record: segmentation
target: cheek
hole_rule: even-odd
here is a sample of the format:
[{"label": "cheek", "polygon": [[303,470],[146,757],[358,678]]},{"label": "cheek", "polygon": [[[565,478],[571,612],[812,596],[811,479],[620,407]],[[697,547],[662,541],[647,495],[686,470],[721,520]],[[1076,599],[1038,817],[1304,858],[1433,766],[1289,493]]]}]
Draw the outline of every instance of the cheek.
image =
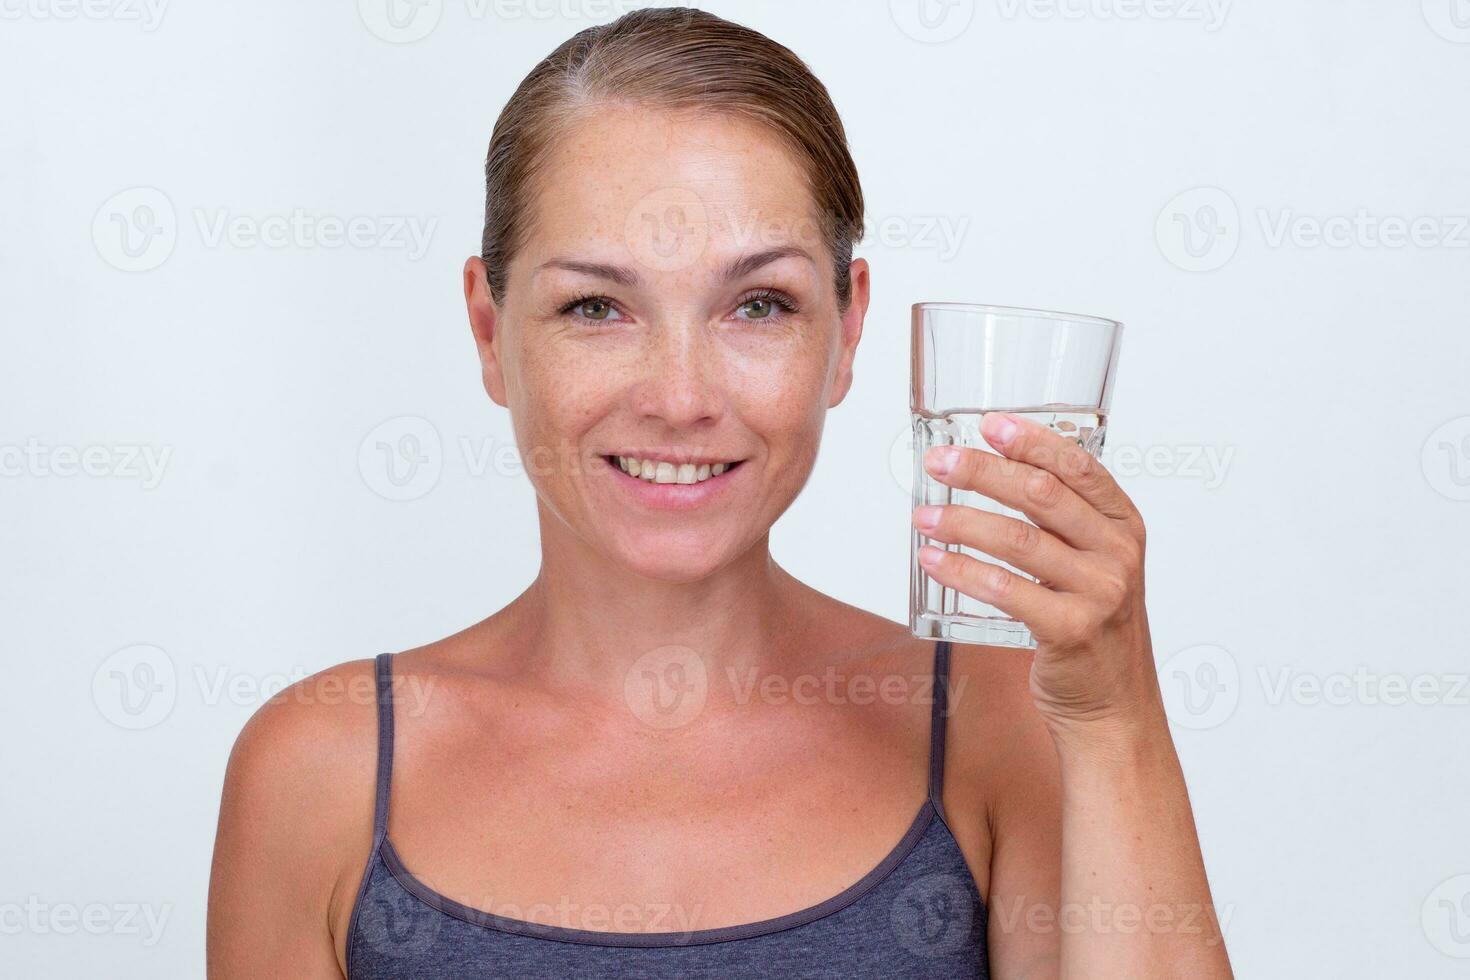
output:
[{"label": "cheek", "polygon": [[829,369],[827,351],[813,347],[785,357],[747,359],[738,364],[732,372],[731,390],[739,393],[739,401],[746,424],[765,438],[775,460],[784,463],[814,456],[824,420]]},{"label": "cheek", "polygon": [[522,350],[517,360],[512,380],[508,379],[510,406],[517,436],[523,447],[546,447],[574,458],[577,454],[575,439],[605,413],[609,394],[607,369],[594,358],[561,356],[552,345],[543,345],[541,349],[532,351]]}]

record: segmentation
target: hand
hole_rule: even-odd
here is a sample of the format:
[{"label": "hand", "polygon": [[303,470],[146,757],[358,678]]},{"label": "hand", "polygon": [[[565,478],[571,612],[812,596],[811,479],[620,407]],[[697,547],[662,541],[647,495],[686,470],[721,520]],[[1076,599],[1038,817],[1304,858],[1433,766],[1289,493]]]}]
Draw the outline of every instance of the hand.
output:
[{"label": "hand", "polygon": [[1031,695],[1053,731],[1156,723],[1163,715],[1144,604],[1145,526],[1136,508],[1103,466],[1076,443],[1036,423],[1003,413],[988,413],[982,419],[982,434],[1001,456],[970,448],[934,446],[925,455],[924,466],[938,481],[958,489],[976,491],[1028,516],[1035,524],[961,505],[918,507],[913,514],[914,526],[924,535],[949,544],[960,544],[1000,559],[1038,578],[1036,583],[996,565],[925,544],[918,558],[933,580],[994,606],[1026,624],[1038,642],[1031,673]]}]

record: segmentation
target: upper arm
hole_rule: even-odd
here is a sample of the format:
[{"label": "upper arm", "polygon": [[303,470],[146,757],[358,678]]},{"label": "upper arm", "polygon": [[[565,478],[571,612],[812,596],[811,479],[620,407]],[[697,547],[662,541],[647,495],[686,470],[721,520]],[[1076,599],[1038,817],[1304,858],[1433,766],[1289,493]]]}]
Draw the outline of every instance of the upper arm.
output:
[{"label": "upper arm", "polygon": [[972,835],[984,835],[985,842],[970,849],[988,858],[987,935],[990,975],[997,980],[1050,980],[1058,975],[1062,924],[1057,917],[1061,891],[1061,779],[1053,741],[1031,699],[1029,683],[1031,656],[1023,651],[957,647],[951,671],[964,671],[970,690],[951,717],[950,738],[957,756],[946,772],[958,792],[946,792],[946,809],[957,829],[968,821]]},{"label": "upper arm", "polygon": [[363,683],[360,662],[312,676],[283,691],[255,713],[236,740],[226,770],[210,881],[207,936],[207,974],[213,980],[278,977],[340,980],[342,973],[333,933],[334,915],[342,901],[344,876],[354,864],[364,865],[371,839],[375,712],[358,697],[312,697],[327,690],[324,679],[354,690]]}]

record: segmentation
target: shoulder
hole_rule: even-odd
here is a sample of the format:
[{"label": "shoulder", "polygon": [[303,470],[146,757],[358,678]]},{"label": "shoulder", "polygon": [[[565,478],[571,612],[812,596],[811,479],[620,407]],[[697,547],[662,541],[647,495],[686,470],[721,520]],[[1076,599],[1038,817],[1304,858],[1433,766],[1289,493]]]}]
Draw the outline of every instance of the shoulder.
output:
[{"label": "shoulder", "polygon": [[301,680],[279,692],[257,710],[238,735],[228,760],[221,802],[218,854],[250,861],[282,861],[305,877],[299,884],[331,899],[337,873],[347,864],[364,860],[370,847],[377,752],[375,661],[368,659],[339,664]]}]

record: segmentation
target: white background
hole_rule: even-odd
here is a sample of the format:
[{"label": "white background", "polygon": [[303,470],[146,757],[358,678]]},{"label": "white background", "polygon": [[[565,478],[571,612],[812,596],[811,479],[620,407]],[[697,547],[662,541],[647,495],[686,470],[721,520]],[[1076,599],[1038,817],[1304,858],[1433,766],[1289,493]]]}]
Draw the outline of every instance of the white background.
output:
[{"label": "white background", "polygon": [[[1107,455],[1148,518],[1150,610],[1165,689],[1233,959],[1240,977],[1452,977],[1470,972],[1470,701],[1466,597],[1470,499],[1470,5],[1463,0],[1215,0],[926,1],[794,2],[705,3],[792,46],[827,84],[846,123],[870,207],[874,298],[851,397],[831,414],[817,471],[773,535],[777,560],[819,588],[901,622],[906,616],[908,500],[891,462],[907,421],[908,304],[962,299],[1102,314],[1128,323]],[[142,977],[201,975],[208,865],[226,752],[249,713],[282,683],[334,663],[424,643],[486,616],[530,582],[538,556],[531,489],[512,462],[509,418],[484,396],[460,294],[460,263],[479,248],[483,157],[494,118],[524,72],[570,33],[624,11],[610,0],[429,0],[394,28],[381,0],[325,4],[0,0],[0,166],[2,674],[0,706],[0,974]],[[397,486],[378,447],[408,437],[428,462]],[[299,208],[309,229],[267,242],[213,234],[221,220],[269,234]],[[308,233],[357,218],[359,243],[331,245]]]}]

